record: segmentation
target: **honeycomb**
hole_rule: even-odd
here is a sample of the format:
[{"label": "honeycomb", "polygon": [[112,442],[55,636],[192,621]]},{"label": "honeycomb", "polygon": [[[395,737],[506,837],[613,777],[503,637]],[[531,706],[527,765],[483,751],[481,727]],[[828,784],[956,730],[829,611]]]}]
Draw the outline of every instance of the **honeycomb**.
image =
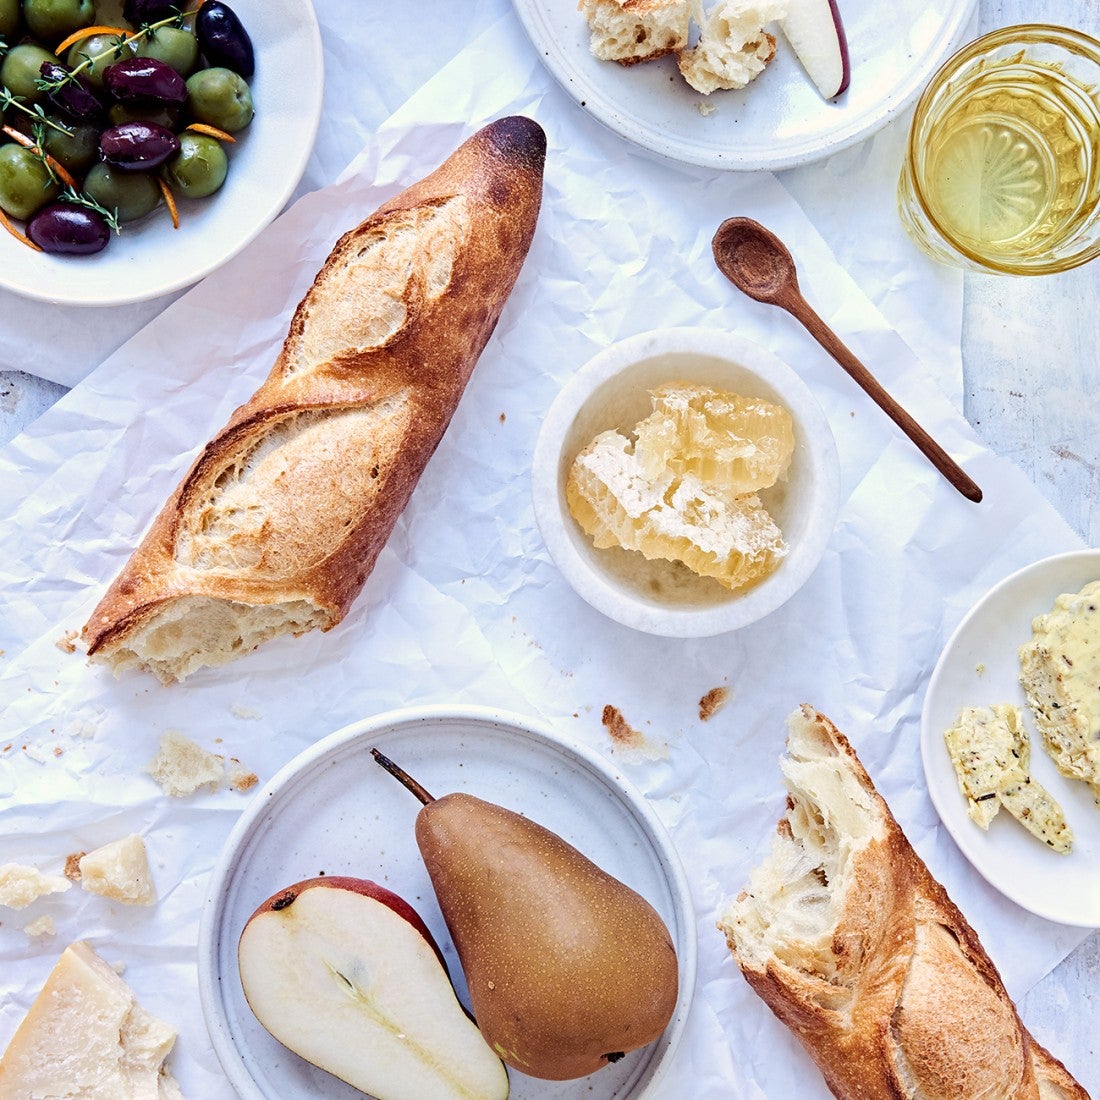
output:
[{"label": "honeycomb", "polygon": [[794,448],[793,422],[788,411],[780,405],[679,382],[651,392],[654,412],[635,427],[636,453],[648,477],[655,478],[665,467],[681,474],[693,474],[708,484],[720,486],[737,495],[758,492],[785,477]]},{"label": "honeycomb", "polygon": [[680,383],[652,391],[654,412],[634,428],[635,441],[617,431],[602,432],[578,455],[571,468],[566,487],[567,506],[574,518],[599,549],[615,546],[639,552],[648,559],[677,560],[699,575],[711,577],[731,590],[755,583],[770,573],[788,551],[782,534],[755,491],[767,488],[786,473],[794,446],[792,420],[785,409],[762,401]]}]

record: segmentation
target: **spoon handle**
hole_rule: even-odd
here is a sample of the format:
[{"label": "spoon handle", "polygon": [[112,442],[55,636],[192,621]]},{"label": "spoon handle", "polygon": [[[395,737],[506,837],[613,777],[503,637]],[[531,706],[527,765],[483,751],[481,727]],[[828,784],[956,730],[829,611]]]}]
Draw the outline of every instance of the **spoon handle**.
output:
[{"label": "spoon handle", "polygon": [[982,500],[982,490],[943,449],[883,387],[819,316],[802,296],[798,295],[779,303],[791,313],[872,399],[902,430],[943,476],[967,499],[977,503]]}]

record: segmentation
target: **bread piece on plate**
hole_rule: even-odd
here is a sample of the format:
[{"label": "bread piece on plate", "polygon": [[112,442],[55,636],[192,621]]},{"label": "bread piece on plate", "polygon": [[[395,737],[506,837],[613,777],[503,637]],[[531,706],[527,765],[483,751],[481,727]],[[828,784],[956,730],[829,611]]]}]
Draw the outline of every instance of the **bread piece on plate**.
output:
[{"label": "bread piece on plate", "polygon": [[744,87],[761,73],[776,54],[776,37],[763,29],[765,25],[787,15],[787,0],[722,0],[708,14],[699,39],[695,46],[680,53],[678,63],[682,75],[689,85],[703,94],[708,95],[719,89],[736,89]]},{"label": "bread piece on plate", "polygon": [[453,414],[470,374],[502,311],[530,245],[541,198],[545,135],[534,120],[517,116],[495,121],[468,140],[436,171],[391,200],[340,239],[293,316],[288,337],[268,379],[200,454],[82,630],[88,655],[114,669],[145,668],[166,682],[182,679],[200,667],[225,663],[278,635],[335,627],[358,594]]},{"label": "bread piece on plate", "polygon": [[579,0],[578,8],[586,18],[591,32],[590,47],[592,54],[602,60],[616,61],[624,65],[647,61],[678,51],[687,46],[691,18],[696,0]]},{"label": "bread piece on plate", "polygon": [[731,905],[718,924],[750,985],[807,1048],[836,1098],[855,1100],[1088,1100],[1088,1094],[1056,1059],[1036,1043],[1021,1022],[995,968],[973,930],[910,845],[849,744],[828,719],[805,705],[789,719],[788,756],[781,761],[789,797],[769,858],[753,871],[748,887]]}]

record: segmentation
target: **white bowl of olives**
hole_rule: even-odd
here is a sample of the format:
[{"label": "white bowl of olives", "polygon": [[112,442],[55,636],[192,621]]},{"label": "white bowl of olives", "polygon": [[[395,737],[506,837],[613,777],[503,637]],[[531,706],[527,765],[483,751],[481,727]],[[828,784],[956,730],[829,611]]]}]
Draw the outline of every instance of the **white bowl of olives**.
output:
[{"label": "white bowl of olives", "polygon": [[320,34],[308,0],[155,0],[0,0],[0,286],[34,298],[72,305],[115,305],[156,297],[192,284],[235,254],[280,212],[301,179],[318,130],[323,85]]}]

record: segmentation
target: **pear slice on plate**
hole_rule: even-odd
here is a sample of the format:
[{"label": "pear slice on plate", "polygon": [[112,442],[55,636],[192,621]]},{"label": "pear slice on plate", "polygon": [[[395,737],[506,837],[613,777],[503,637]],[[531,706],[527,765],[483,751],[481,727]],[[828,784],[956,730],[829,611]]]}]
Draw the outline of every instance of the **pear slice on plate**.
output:
[{"label": "pear slice on plate", "polygon": [[807,73],[825,99],[834,99],[848,88],[850,81],[850,61],[847,40],[838,6],[837,0],[790,0],[788,14],[779,21],[780,28]]}]

